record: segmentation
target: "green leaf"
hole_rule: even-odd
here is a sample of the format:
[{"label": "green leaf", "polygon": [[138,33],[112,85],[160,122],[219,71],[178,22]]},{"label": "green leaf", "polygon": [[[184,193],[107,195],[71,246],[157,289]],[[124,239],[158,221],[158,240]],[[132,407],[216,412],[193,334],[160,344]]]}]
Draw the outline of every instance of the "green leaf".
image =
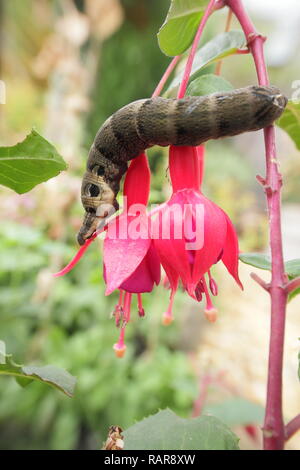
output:
[{"label": "green leaf", "polygon": [[233,89],[233,86],[228,81],[221,77],[214,74],[207,74],[198,77],[190,83],[187,89],[186,94],[192,96],[200,96],[222,91],[229,91]]},{"label": "green leaf", "polygon": [[290,279],[292,279],[300,276],[300,259],[295,259],[285,262],[285,271],[288,275]]},{"label": "green leaf", "polygon": [[[262,269],[271,271],[271,261],[269,256],[259,253],[242,253],[239,255],[239,259],[246,264]],[[290,279],[293,279],[300,276],[300,259],[294,259],[285,262],[285,271],[288,275]]]},{"label": "green leaf", "polygon": [[50,365],[41,367],[31,366],[25,366],[15,363],[11,354],[4,354],[2,353],[0,357],[0,375],[7,375],[14,376],[21,386],[26,386],[34,380],[45,383],[61,391],[70,397],[73,396],[76,382],[76,378],[63,369]]},{"label": "green leaf", "polygon": [[163,53],[169,56],[175,56],[184,52],[192,43],[201,19],[208,4],[208,0],[171,0],[171,4],[166,18],[158,33],[158,40],[159,46]]},{"label": "green leaf", "polygon": [[[246,46],[246,41],[243,32],[238,30],[232,30],[232,31],[219,34],[198,50],[194,60],[189,83],[196,78],[204,67],[212,63],[235,53],[237,50]],[[185,62],[184,60],[178,67],[178,73],[174,78],[167,89],[166,93],[169,94],[179,85],[183,77]]]},{"label": "green leaf", "polygon": [[11,147],[0,147],[0,184],[8,187],[20,194],[24,193],[30,190],[38,184],[47,180],[57,175],[68,167],[53,145],[51,144],[34,130],[25,138],[25,140]]},{"label": "green leaf", "polygon": [[[300,259],[295,259],[285,262],[285,271],[288,275],[290,281],[291,280],[300,276]],[[293,292],[289,293],[288,297],[288,301],[290,301],[295,297],[300,294],[300,288],[296,288]]]},{"label": "green leaf", "polygon": [[[246,264],[262,269],[271,271],[271,261],[269,256],[258,253],[243,253],[239,255],[239,259]],[[284,262],[285,268],[285,272],[288,276],[290,281],[291,280],[300,276],[300,259],[296,259],[292,260]],[[300,288],[298,288],[289,294],[288,299],[290,301],[295,297],[300,294]]]},{"label": "green leaf", "polygon": [[184,419],[179,417],[170,410],[166,409],[135,424],[124,432],[124,449],[127,450],[238,450],[238,439],[225,424],[216,418],[211,416],[202,416],[198,418]]},{"label": "green leaf", "polygon": [[221,403],[219,403],[205,407],[203,411],[205,414],[209,414],[219,419],[224,423],[229,426],[243,425],[254,424],[260,424],[263,422],[264,414],[264,409],[262,406],[249,401],[242,398],[232,398],[234,399],[227,400]]},{"label": "green leaf", "polygon": [[300,294],[300,287],[296,289],[290,293],[289,292],[288,298],[289,303],[293,298]]},{"label": "green leaf", "polygon": [[293,101],[289,100],[287,105],[283,113],[280,118],[276,122],[276,124],[288,133],[288,134],[294,142],[298,150],[300,150],[300,103],[294,103]]},{"label": "green leaf", "polygon": [[259,253],[241,253],[239,256],[240,261],[241,261],[246,264],[262,269],[271,271],[271,261],[269,256]]}]

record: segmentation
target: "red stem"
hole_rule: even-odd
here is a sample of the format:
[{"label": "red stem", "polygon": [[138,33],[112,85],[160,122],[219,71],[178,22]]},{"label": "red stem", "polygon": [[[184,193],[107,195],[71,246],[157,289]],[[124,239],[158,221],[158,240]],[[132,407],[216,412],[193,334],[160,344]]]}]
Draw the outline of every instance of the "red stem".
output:
[{"label": "red stem", "polygon": [[287,293],[291,293],[295,290],[300,287],[300,277],[298,277],[288,282],[285,286]]},{"label": "red stem", "polygon": [[253,280],[259,284],[262,288],[269,292],[270,288],[269,284],[268,284],[255,273],[251,273],[250,276]]},{"label": "red stem", "polygon": [[201,415],[208,393],[209,386],[210,386],[213,381],[212,377],[209,375],[205,375],[201,380],[199,384],[200,392],[198,397],[194,402],[192,417],[198,417]]},{"label": "red stem", "polygon": [[[271,298],[271,326],[269,352],[268,378],[266,408],[264,426],[264,450],[281,450],[284,446],[284,427],[282,409],[282,375],[285,325],[285,315],[287,299],[287,294],[284,288],[285,279],[281,227],[281,198],[280,194],[282,182],[278,167],[276,156],[274,126],[264,129],[266,160],[266,181],[265,188],[269,217],[271,254],[272,258],[272,277],[269,290]],[[263,43],[265,39],[257,33],[240,0],[226,0],[227,4],[232,10],[241,24],[248,42],[249,47],[254,59],[259,84],[268,85],[269,81],[263,53]]]},{"label": "red stem", "polygon": [[177,64],[181,56],[179,55],[177,56],[175,56],[170,63],[161,79],[152,95],[152,97],[156,97],[160,95],[163,88],[169,77],[173,71]]},{"label": "red stem", "polygon": [[190,76],[194,59],[196,52],[203,30],[208,19],[211,13],[215,10],[216,6],[215,0],[210,0],[210,1],[205,11],[200,23],[192,45],[192,46],[185,68],[182,81],[181,82],[178,93],[177,98],[180,99],[184,97]]},{"label": "red stem", "polygon": [[286,425],[285,430],[285,439],[286,441],[290,439],[294,434],[300,430],[300,414],[298,415]]}]

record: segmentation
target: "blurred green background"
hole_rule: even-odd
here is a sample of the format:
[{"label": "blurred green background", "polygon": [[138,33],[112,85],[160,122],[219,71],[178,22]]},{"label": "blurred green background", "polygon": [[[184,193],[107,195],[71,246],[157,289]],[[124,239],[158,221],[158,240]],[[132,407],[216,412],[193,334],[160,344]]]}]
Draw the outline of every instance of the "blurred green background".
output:
[{"label": "blurred green background", "polygon": [[[231,343],[223,330],[216,331],[217,345],[212,344],[206,334],[207,325],[202,318],[202,306],[196,305],[180,291],[176,298],[175,311],[176,321],[168,328],[161,326],[161,316],[168,304],[168,292],[162,286],[144,297],[146,317],[139,320],[133,309],[133,320],[127,329],[127,354],[122,360],[115,359],[112,347],[119,335],[110,316],[118,295],[105,296],[102,275],[101,242],[93,244],[75,269],[65,277],[54,279],[51,275],[69,261],[77,248],[75,238],[83,212],[79,201],[80,185],[89,147],[101,123],[117,109],[135,99],[150,96],[169,62],[158,48],[156,34],[165,17],[170,3],[166,0],[1,0],[1,79],[5,81],[7,93],[6,105],[1,105],[1,145],[12,145],[23,139],[33,126],[57,147],[70,166],[67,172],[20,197],[4,187],[0,191],[1,232],[0,237],[0,337],[18,362],[29,364],[54,364],[65,368],[78,379],[75,397],[71,399],[44,385],[34,383],[23,389],[11,378],[1,377],[0,400],[0,448],[5,449],[78,449],[100,448],[112,423],[125,428],[158,409],[168,407],[182,416],[190,416],[203,376],[229,370],[229,380],[224,392],[216,385],[211,399],[220,400],[230,394],[244,395],[263,403],[265,370],[248,373],[234,355],[240,347]],[[265,251],[268,237],[263,193],[255,181],[255,174],[264,171],[263,143],[260,133],[208,144],[204,193],[228,212],[236,225],[244,251]],[[286,135],[279,131],[279,151],[284,155],[282,166],[286,183],[283,201],[299,215],[299,155]],[[154,148],[149,153],[153,172],[151,202],[164,202],[170,190],[167,174],[167,155],[165,150]],[[222,70],[223,75],[237,87],[256,82],[250,56],[226,58]],[[240,295],[224,272],[216,270],[220,293],[217,302],[221,314],[229,319],[238,314]],[[290,95],[292,79],[297,79],[299,53],[270,68],[272,81]],[[243,370],[249,379],[261,381],[261,389],[247,388],[238,372],[236,377],[228,364],[219,357],[214,361],[212,357],[219,344],[223,355],[233,347],[233,367]],[[224,30],[226,12],[221,11],[209,23],[203,41]],[[251,338],[242,335],[249,328],[241,313],[242,333],[237,322],[234,327],[238,335],[249,341],[248,350],[251,355]],[[258,16],[257,21],[264,31],[271,33],[275,25]],[[267,351],[264,343],[252,346],[266,359]],[[246,271],[243,282],[250,282]],[[235,306],[233,313],[227,303]],[[231,291],[225,290],[229,282]]]}]

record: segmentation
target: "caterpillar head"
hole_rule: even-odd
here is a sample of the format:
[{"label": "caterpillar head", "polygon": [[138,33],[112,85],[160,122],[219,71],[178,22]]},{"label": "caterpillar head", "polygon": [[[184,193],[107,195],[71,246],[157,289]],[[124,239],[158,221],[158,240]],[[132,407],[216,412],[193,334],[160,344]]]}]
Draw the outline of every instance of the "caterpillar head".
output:
[{"label": "caterpillar head", "polygon": [[88,170],[84,175],[81,190],[81,198],[85,213],[83,223],[77,236],[78,244],[83,245],[88,238],[98,229],[102,228],[106,223],[107,218],[115,212],[119,207],[115,197],[115,193],[111,188],[109,184],[105,181],[103,177]]},{"label": "caterpillar head", "polygon": [[273,86],[266,87],[260,86],[251,86],[251,90],[254,100],[255,110],[256,110],[255,114],[256,124],[257,129],[261,129],[270,125],[277,119],[281,116],[287,104],[288,100],[281,92],[277,87]]}]

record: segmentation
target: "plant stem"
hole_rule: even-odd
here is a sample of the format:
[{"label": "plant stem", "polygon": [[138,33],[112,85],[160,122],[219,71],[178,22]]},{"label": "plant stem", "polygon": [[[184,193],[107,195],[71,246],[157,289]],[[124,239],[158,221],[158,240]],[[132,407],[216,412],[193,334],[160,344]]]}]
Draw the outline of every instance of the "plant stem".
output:
[{"label": "plant stem", "polygon": [[285,430],[285,439],[286,441],[290,439],[296,432],[300,430],[300,414],[299,414],[286,425]]},{"label": "plant stem", "polygon": [[[282,409],[282,375],[285,325],[285,315],[287,299],[287,294],[284,287],[285,279],[281,227],[281,192],[282,180],[278,168],[276,156],[274,126],[264,129],[266,160],[266,178],[264,186],[266,194],[269,218],[271,255],[272,259],[272,276],[269,290],[271,298],[271,326],[269,352],[268,378],[266,408],[263,432],[264,436],[264,450],[281,450],[284,446],[284,427]],[[263,43],[265,39],[257,33],[245,10],[241,0],[227,0],[226,4],[230,7],[240,23],[248,41],[248,45],[253,56],[259,84],[268,85],[269,81],[263,53]]]},{"label": "plant stem", "polygon": [[[232,18],[232,11],[230,8],[228,11],[227,20],[226,18],[225,32],[229,32],[231,26]],[[215,76],[216,75],[220,76],[221,72],[222,62],[222,60],[219,60],[216,66],[215,72]]]},{"label": "plant stem", "polygon": [[213,381],[212,377],[208,374],[201,379],[199,386],[200,392],[198,398],[195,400],[193,408],[192,417],[198,417],[201,415],[208,393],[209,386],[210,386]]},{"label": "plant stem", "polygon": [[210,0],[210,1],[205,11],[200,23],[192,45],[192,46],[185,68],[182,81],[181,82],[178,93],[177,98],[180,99],[184,97],[190,76],[194,59],[196,52],[203,30],[208,19],[211,13],[215,10],[216,6],[216,0]]},{"label": "plant stem", "polygon": [[287,293],[291,293],[300,287],[300,277],[298,277],[288,282],[285,286]]},{"label": "plant stem", "polygon": [[173,58],[162,77],[155,90],[152,95],[152,97],[156,97],[159,96],[163,88],[169,77],[173,71],[179,60],[181,56],[179,55]]}]

